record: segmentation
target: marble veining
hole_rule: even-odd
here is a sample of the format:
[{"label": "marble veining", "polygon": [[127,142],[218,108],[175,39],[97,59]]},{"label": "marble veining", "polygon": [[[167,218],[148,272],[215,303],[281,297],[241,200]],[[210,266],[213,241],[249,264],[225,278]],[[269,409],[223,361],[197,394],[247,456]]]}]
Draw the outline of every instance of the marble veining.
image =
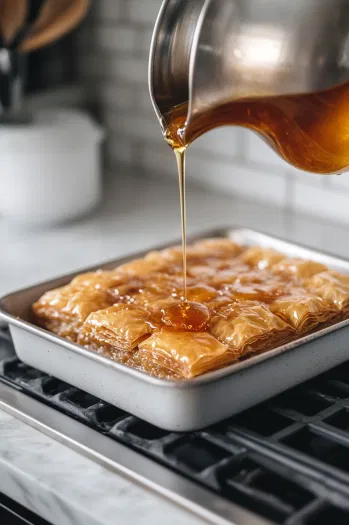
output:
[{"label": "marble veining", "polygon": [[55,525],[110,525],[114,524],[145,525],[160,523],[161,518],[166,516],[166,525],[198,525],[204,523],[201,519],[121,475],[112,472],[4,412],[0,410],[0,491],[22,504]]}]

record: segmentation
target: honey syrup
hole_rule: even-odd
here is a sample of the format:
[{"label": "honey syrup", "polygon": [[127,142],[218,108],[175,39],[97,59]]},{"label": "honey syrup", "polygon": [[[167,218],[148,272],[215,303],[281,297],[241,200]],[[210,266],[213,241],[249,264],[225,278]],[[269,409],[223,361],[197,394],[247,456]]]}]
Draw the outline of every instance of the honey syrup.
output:
[{"label": "honey syrup", "polygon": [[203,331],[210,318],[210,310],[203,304],[186,300],[182,302],[174,303],[166,308],[162,313],[162,323],[171,329],[176,330]]},{"label": "honey syrup", "polygon": [[339,173],[349,169],[349,82],[320,93],[248,99],[230,102],[198,115],[186,122],[188,108],[188,104],[184,103],[172,109],[164,118],[166,125],[165,138],[174,150],[185,147],[206,132],[223,125],[235,125],[249,128],[260,134],[284,160],[301,170],[322,174]]}]

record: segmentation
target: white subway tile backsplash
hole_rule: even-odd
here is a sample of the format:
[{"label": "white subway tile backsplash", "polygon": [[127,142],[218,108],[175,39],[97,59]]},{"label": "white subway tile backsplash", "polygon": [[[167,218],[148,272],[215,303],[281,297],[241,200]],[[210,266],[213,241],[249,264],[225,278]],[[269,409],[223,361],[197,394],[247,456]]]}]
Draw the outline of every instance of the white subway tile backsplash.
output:
[{"label": "white subway tile backsplash", "polygon": [[118,20],[124,15],[124,10],[125,0],[99,0],[96,2],[94,2],[94,7],[96,15],[98,19],[109,21],[112,20]]},{"label": "white subway tile backsplash", "polygon": [[127,0],[127,10],[129,19],[134,22],[144,24],[154,25],[161,6],[161,0]]},{"label": "white subway tile backsplash", "polygon": [[113,83],[109,83],[104,85],[100,88],[100,106],[102,111],[108,119],[108,115],[112,114],[116,112],[125,112],[123,111],[131,112],[134,106],[134,102],[135,96],[136,91],[133,86],[123,85],[116,85]]},{"label": "white subway tile backsplash", "polygon": [[106,147],[106,151],[109,165],[112,165],[114,169],[118,164],[125,165],[132,165],[134,161],[134,145],[132,141],[127,138],[123,138],[117,135],[110,133],[107,136]]},{"label": "white subway tile backsplash", "polygon": [[316,187],[302,183],[302,181],[295,181],[293,204],[294,209],[300,210],[312,216],[318,216],[331,219],[335,221],[349,222],[349,196],[348,192],[334,192],[325,186],[321,187]]},{"label": "white subway tile backsplash", "polygon": [[295,169],[291,166],[287,165],[285,170],[288,176],[291,176],[293,180],[297,182],[301,185],[306,185],[312,187],[316,187],[323,188],[327,185],[328,181],[328,177],[323,175],[315,174]]},{"label": "white subway tile backsplash", "polygon": [[96,32],[95,42],[102,51],[126,52],[131,52],[136,49],[137,35],[137,29],[131,26],[122,25],[118,24],[119,25],[101,26]]},{"label": "white subway tile backsplash", "polygon": [[331,175],[327,177],[329,184],[329,186],[336,190],[342,191],[349,190],[349,172],[345,172],[340,175]]},{"label": "white subway tile backsplash", "polygon": [[148,58],[154,28],[151,25],[151,28],[145,28],[142,32],[140,36],[141,36],[140,42],[141,48],[140,46],[140,51]]},{"label": "white subway tile backsplash", "polygon": [[285,170],[291,175],[295,178],[303,178],[307,179],[307,183],[310,183],[316,185],[322,185],[322,180],[323,182],[324,178],[322,175],[310,173],[306,171],[301,170],[293,166],[287,162],[286,164],[285,162]]},{"label": "white subway tile backsplash", "polygon": [[133,82],[142,84],[147,86],[148,70],[148,65],[147,61],[142,58],[135,56],[115,56],[110,60],[110,69],[105,71],[106,75],[111,74],[117,77],[121,83],[124,82]]},{"label": "white subway tile backsplash", "polygon": [[161,177],[164,176],[174,178],[178,177],[175,157],[173,152],[162,138],[161,142],[157,145],[153,143],[143,142],[139,160],[146,170],[146,172],[150,175]]},{"label": "white subway tile backsplash", "polygon": [[167,146],[162,136],[160,126],[156,119],[151,120],[134,114],[124,113],[110,112],[108,124],[115,133],[117,133],[121,136],[126,136],[149,142],[153,142],[157,145],[164,148]]},{"label": "white subway tile backsplash", "polygon": [[106,68],[106,61],[100,56],[94,53],[89,52],[85,54],[81,54],[79,58],[79,73],[82,77],[87,79],[91,79],[90,83],[94,83],[96,78],[100,79],[104,76]]},{"label": "white subway tile backsplash", "polygon": [[155,111],[152,103],[151,100],[149,92],[148,85],[140,86],[137,95],[138,107],[142,114],[152,120],[157,119]]},{"label": "white subway tile backsplash", "polygon": [[188,174],[188,179],[190,178],[227,193],[234,194],[243,195],[252,200],[267,201],[275,204],[281,206],[285,205],[286,195],[286,178],[267,171],[263,172],[254,169],[239,163],[232,163],[228,161],[222,161],[218,162],[213,159],[208,160],[204,158],[196,156],[190,156],[190,150],[187,158]]}]

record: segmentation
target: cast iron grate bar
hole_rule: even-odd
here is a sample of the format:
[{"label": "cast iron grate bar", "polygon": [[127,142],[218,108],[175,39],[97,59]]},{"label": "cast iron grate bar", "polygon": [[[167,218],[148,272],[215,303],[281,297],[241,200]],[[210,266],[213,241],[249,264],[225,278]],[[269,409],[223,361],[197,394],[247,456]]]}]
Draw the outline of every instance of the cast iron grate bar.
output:
[{"label": "cast iron grate bar", "polygon": [[237,504],[281,525],[319,525],[331,523],[335,525],[349,524],[349,362],[243,413],[203,431],[184,434],[168,432],[155,427],[72,386],[25,365],[16,358],[8,332],[0,331],[0,380],[19,388],[28,394],[114,439],[130,447]]},{"label": "cast iron grate bar", "polygon": [[0,494],[0,523],[4,525],[51,525],[47,521],[41,518],[21,505],[2,494]]}]

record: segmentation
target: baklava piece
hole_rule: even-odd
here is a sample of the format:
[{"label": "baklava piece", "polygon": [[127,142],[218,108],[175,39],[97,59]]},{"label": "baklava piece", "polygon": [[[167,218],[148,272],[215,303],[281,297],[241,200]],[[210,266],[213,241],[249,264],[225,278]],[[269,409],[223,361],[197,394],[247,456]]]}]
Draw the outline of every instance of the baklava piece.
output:
[{"label": "baklava piece", "polygon": [[349,275],[345,275],[335,271],[327,271],[318,274],[304,282],[304,286],[309,290],[334,305],[337,311],[347,313],[349,312]]},{"label": "baklava piece", "polygon": [[234,258],[242,252],[242,247],[236,243],[229,239],[223,238],[213,238],[196,242],[192,246],[193,250],[200,256],[206,258],[206,257],[213,258],[223,259],[228,258]]},{"label": "baklava piece", "polygon": [[76,289],[73,285],[68,285],[45,293],[33,306],[33,310],[40,325],[61,336],[63,336],[75,341],[83,323],[90,313],[108,307],[111,303],[111,299],[109,295],[105,290],[97,289]]},{"label": "baklava piece", "polygon": [[122,265],[118,268],[119,272],[124,273],[131,277],[146,278],[150,276],[150,274],[157,272],[162,271],[166,269],[166,262],[159,252],[149,252],[144,258],[135,259]]},{"label": "baklava piece", "polygon": [[306,333],[314,329],[321,323],[329,322],[335,316],[335,310],[329,301],[323,299],[314,294],[303,289],[295,290],[291,294],[279,298],[273,303],[270,306],[271,311],[290,325],[301,335]]},{"label": "baklava piece", "polygon": [[173,374],[184,379],[188,379],[222,367],[233,362],[237,356],[225,345],[221,343],[210,334],[206,332],[176,332],[161,330],[142,342],[139,346],[141,358],[149,362],[150,361],[168,372],[169,376]]},{"label": "baklava piece", "polygon": [[110,271],[106,271],[98,270],[98,271],[81,274],[74,278],[71,282],[70,287],[78,289],[87,289],[106,290],[119,285],[127,280],[127,276],[116,270]]},{"label": "baklava piece", "polygon": [[[205,262],[208,258],[211,262],[215,259],[219,260],[223,259],[234,258],[242,252],[242,247],[229,239],[219,238],[213,239],[215,238],[196,242],[197,243],[187,246],[187,261],[189,265],[193,265],[196,263]],[[183,257],[182,246],[176,246],[160,252],[162,257],[168,261],[173,263],[174,262],[181,263]]]},{"label": "baklava piece", "polygon": [[216,289],[210,286],[203,284],[199,285],[193,285],[187,287],[187,299],[190,301],[202,303],[207,304],[216,299],[217,299],[218,293]]},{"label": "baklava piece", "polygon": [[256,246],[254,246],[249,248],[244,251],[241,257],[242,261],[250,266],[263,270],[270,267],[278,262],[284,258],[284,255],[280,253],[275,250],[268,248],[263,248]]},{"label": "baklava piece", "polygon": [[146,308],[152,306],[155,302],[169,298],[177,299],[183,296],[183,279],[180,277],[164,274],[155,274],[150,275],[147,279],[132,278],[127,284],[123,284],[110,290],[110,292],[115,299],[115,302],[119,302],[138,305]]},{"label": "baklava piece", "polygon": [[81,331],[84,340],[87,345],[91,344],[106,345],[122,351],[128,352],[136,348],[139,343],[151,334],[152,330],[149,321],[149,313],[144,309],[133,305],[117,304],[106,309],[97,311],[91,314],[86,320]]},{"label": "baklava piece", "polygon": [[223,288],[225,285],[234,283],[243,275],[250,271],[250,267],[240,261],[233,260],[231,263],[225,264],[220,266],[216,268],[210,280],[210,285],[218,289]]},{"label": "baklava piece", "polygon": [[239,357],[249,354],[276,347],[291,339],[294,334],[294,330],[280,318],[272,313],[266,305],[251,301],[244,301],[231,304],[220,311],[212,318],[209,328],[211,334],[228,347]]},{"label": "baklava piece", "polygon": [[311,277],[319,273],[327,270],[328,268],[324,265],[320,263],[306,260],[298,258],[285,258],[280,261],[272,266],[271,271],[276,274],[284,275],[286,277],[295,278],[299,280],[303,280]]},{"label": "baklava piece", "polygon": [[229,294],[232,300],[252,300],[264,303],[271,303],[278,297],[282,296],[285,292],[286,283],[277,276],[271,274],[265,270],[255,270],[240,274],[232,284],[227,284],[222,287],[225,293]]}]

